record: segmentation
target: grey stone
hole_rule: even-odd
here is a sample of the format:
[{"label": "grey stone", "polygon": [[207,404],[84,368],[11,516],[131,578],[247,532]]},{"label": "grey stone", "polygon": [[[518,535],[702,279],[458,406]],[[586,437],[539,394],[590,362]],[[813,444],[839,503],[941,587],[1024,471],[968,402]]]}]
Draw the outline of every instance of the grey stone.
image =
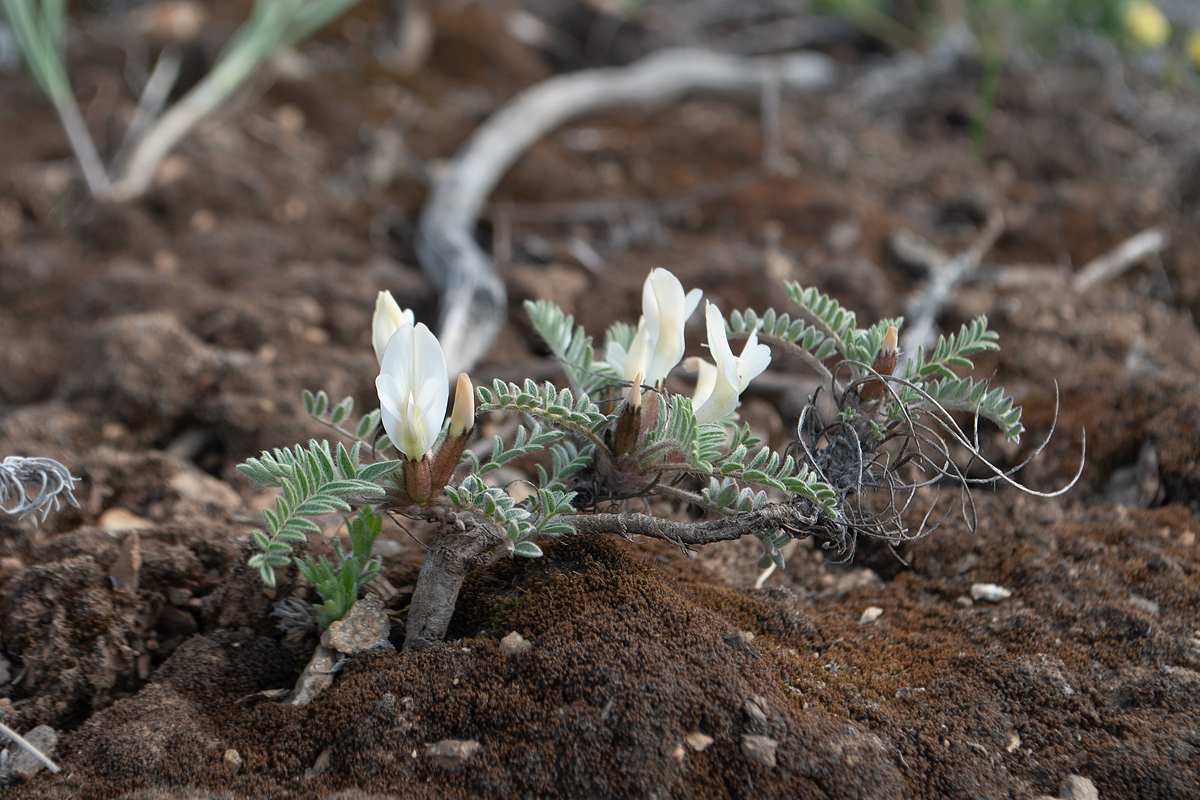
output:
[{"label": "grey stone", "polygon": [[[8,748],[9,758],[5,764],[0,779],[6,778],[27,781],[46,767],[41,760],[14,741]],[[58,741],[57,731],[48,725],[39,725],[23,735],[26,742],[47,758],[51,760]]]},{"label": "grey stone", "polygon": [[379,598],[374,595],[369,595],[355,603],[345,617],[332,623],[322,637],[322,644],[349,656],[376,651],[395,651],[389,639],[390,623]]},{"label": "grey stone", "polygon": [[514,631],[503,637],[500,643],[500,651],[509,655],[516,655],[528,652],[532,649],[532,644],[519,633]]},{"label": "grey stone", "polygon": [[773,769],[776,765],[776,753],[779,742],[769,737],[744,733],[741,738],[742,753],[748,760]]},{"label": "grey stone", "polygon": [[1090,779],[1074,774],[1070,774],[1060,787],[1060,800],[1099,800],[1098,789]]},{"label": "grey stone", "polygon": [[333,684],[334,673],[338,667],[337,651],[323,645],[318,645],[311,659],[303,671],[295,686],[290,703],[297,706],[306,706]]},{"label": "grey stone", "polygon": [[481,744],[474,740],[459,740],[447,739],[425,746],[425,754],[432,762],[449,771],[456,772],[481,748]]}]

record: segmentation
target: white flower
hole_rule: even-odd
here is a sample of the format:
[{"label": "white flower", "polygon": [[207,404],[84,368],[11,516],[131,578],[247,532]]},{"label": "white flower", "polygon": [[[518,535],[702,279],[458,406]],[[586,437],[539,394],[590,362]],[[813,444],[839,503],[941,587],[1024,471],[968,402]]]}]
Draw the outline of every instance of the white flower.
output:
[{"label": "white flower", "polygon": [[685,295],[681,282],[667,269],[658,268],[651,272],[643,285],[643,314],[634,337],[627,351],[616,343],[609,343],[605,353],[607,363],[625,380],[631,380],[642,371],[646,384],[659,385],[680,360],[685,352],[684,327],[701,299],[702,291],[696,288]]},{"label": "white flower", "polygon": [[631,381],[639,373],[644,376],[649,348],[645,320],[641,318],[627,351],[620,343],[609,341],[605,350],[605,361],[622,380]]},{"label": "white flower", "polygon": [[702,358],[694,356],[684,360],[684,366],[687,371],[697,373],[696,387],[693,394],[692,401],[693,409],[698,408],[711,395],[717,379],[717,369],[713,364]]},{"label": "white flower", "polygon": [[379,291],[372,322],[372,342],[377,359],[382,364],[385,350],[391,336],[402,326],[406,324],[411,326],[415,324],[415,320],[413,312],[407,309],[401,309],[389,291]]},{"label": "white flower", "polygon": [[[697,420],[702,423],[716,423],[736,409],[739,397],[752,380],[763,372],[771,361],[771,352],[768,346],[758,343],[756,330],[750,334],[740,357],[734,356],[727,339],[724,319],[717,307],[711,303],[706,304],[706,324],[708,336],[708,345],[715,361],[714,378],[711,388],[701,386],[698,380],[697,395],[693,400]],[[700,388],[708,388],[708,394],[700,396]],[[699,370],[701,379],[705,378],[703,367]]]},{"label": "white flower", "polygon": [[423,323],[404,324],[390,337],[381,362],[381,372],[376,381],[381,407],[382,423],[392,443],[411,460],[420,460],[430,451],[437,439],[445,416],[449,393],[445,355],[437,339]]}]

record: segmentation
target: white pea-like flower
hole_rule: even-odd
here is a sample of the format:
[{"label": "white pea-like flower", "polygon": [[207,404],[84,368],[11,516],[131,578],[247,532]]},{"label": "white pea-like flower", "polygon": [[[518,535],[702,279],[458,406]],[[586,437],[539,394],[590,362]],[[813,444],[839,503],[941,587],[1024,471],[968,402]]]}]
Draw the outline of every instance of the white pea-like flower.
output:
[{"label": "white pea-like flower", "polygon": [[390,292],[385,290],[378,293],[372,324],[372,343],[378,362],[382,364],[386,347],[392,335],[401,327],[406,324],[411,326],[415,324],[414,313],[410,310],[401,308]]},{"label": "white pea-like flower", "polygon": [[643,373],[645,384],[660,385],[669,373],[679,362],[685,351],[684,328],[687,321],[694,312],[702,296],[700,288],[685,294],[681,282],[669,271],[659,267],[650,273],[643,286],[643,314],[634,337],[627,351],[616,343],[610,343],[605,352],[606,362],[625,380],[632,380],[639,372]]},{"label": "white pea-like flower", "polygon": [[605,351],[605,359],[608,364],[623,380],[631,381],[640,373],[644,379],[649,353],[649,343],[644,316],[640,321],[627,351],[621,344],[614,342],[609,342]]},{"label": "white pea-like flower", "polygon": [[392,443],[412,461],[420,460],[428,454],[438,438],[446,412],[449,394],[446,359],[439,341],[423,323],[401,325],[389,339],[381,361],[381,371],[376,381],[381,407],[381,421]]},{"label": "white pea-like flower", "polygon": [[[725,321],[718,308],[710,302],[706,307],[706,325],[708,336],[708,345],[715,362],[711,387],[708,385],[702,360],[697,359],[700,378],[693,401],[697,420],[702,423],[717,423],[737,408],[739,397],[753,379],[762,373],[772,360],[769,346],[757,342],[757,331],[752,331],[740,356],[735,356],[729,344],[725,328]],[[701,395],[701,389],[708,389],[707,394]]]},{"label": "white pea-like flower", "polygon": [[709,361],[694,355],[684,361],[684,366],[687,371],[697,373],[696,385],[692,398],[692,405],[694,409],[699,408],[710,396],[716,384],[717,376],[717,367]]}]

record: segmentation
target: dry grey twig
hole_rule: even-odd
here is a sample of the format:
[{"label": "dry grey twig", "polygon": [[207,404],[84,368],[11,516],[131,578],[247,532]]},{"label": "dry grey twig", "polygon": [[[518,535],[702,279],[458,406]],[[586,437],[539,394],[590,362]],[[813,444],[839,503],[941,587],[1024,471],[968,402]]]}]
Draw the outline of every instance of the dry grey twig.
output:
[{"label": "dry grey twig", "polygon": [[809,53],[772,58],[750,59],[699,50],[678,49],[659,52],[626,67],[585,70],[551,78],[521,93],[478,128],[435,182],[421,218],[417,248],[422,267],[441,290],[443,299],[439,336],[448,357],[449,372],[468,371],[487,355],[506,318],[506,291],[490,260],[474,239],[474,230],[488,196],[513,163],[537,140],[573,118],[623,107],[650,108],[671,102],[690,92],[741,94],[763,91],[774,83],[783,88],[812,90],[827,86],[833,79],[833,63],[825,56]]},{"label": "dry grey twig", "polygon": [[64,497],[71,506],[80,507],[73,493],[75,479],[67,468],[53,459],[10,456],[0,462],[0,509],[7,514],[24,518],[37,515],[40,511],[43,522],[51,511],[59,510]]}]

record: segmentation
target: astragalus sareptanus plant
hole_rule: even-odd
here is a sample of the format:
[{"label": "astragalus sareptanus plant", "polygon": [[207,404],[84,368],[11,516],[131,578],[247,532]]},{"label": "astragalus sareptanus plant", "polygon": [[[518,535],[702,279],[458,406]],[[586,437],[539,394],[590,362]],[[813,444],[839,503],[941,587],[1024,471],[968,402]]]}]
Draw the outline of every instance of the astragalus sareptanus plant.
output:
[{"label": "astragalus sareptanus plant", "polygon": [[[445,357],[437,338],[386,292],[378,297],[372,339],[381,368],[376,382],[381,405],[350,427],[351,398],[332,406],[324,392],[304,395],[309,414],[337,430],[349,443],[311,442],[253,458],[239,468],[258,483],[283,489],[255,539],[261,550],[249,562],[273,586],[277,569],[292,563],[292,548],[320,529],[309,517],[360,509],[349,521],[350,553],[335,542],[338,561],[295,559],[325,601],[318,609],[323,625],[343,616],[381,567],[370,551],[385,513],[439,523],[408,610],[406,649],[420,649],[443,640],[466,570],[489,553],[538,558],[540,537],[607,534],[648,536],[690,547],[753,535],[763,544],[763,566],[783,565],[782,546],[792,539],[814,536],[836,557],[850,558],[860,534],[896,542],[923,536],[956,506],[973,522],[970,488],[976,484],[1019,483],[981,456],[978,423],[987,420],[1014,443],[1022,435],[1021,410],[1003,390],[957,373],[973,366],[972,355],[999,347],[983,316],[901,363],[896,341],[903,319],[884,320],[860,329],[854,314],[815,289],[787,284],[794,311],[734,311],[728,319],[708,300],[704,312],[710,361],[693,356],[684,365],[697,376],[693,394],[671,392],[664,381],[685,355],[685,322],[700,307],[701,291],[686,292],[671,272],[656,268],[643,285],[643,315],[635,327],[618,321],[607,331],[603,350],[557,306],[544,301],[526,303],[532,323],[562,364],[568,386],[497,383],[474,390],[466,374],[458,376],[453,412],[444,420],[449,399]],[[773,348],[802,357],[828,386],[833,403],[819,411],[815,396],[799,417],[796,438],[782,453],[763,445],[736,416],[740,395],[771,361]],[[508,441],[496,436],[485,459],[466,449],[474,431],[476,411],[513,414],[521,421]],[[537,455],[526,495],[519,501],[488,477],[515,460]],[[703,521],[681,521],[655,513],[683,505],[703,511]],[[954,503],[939,512],[936,497],[942,486],[953,487]],[[367,453],[394,452],[396,460],[364,460]],[[973,419],[970,433],[954,420],[956,411]],[[913,502],[925,486],[936,499]],[[745,340],[737,355],[730,340]]]}]

